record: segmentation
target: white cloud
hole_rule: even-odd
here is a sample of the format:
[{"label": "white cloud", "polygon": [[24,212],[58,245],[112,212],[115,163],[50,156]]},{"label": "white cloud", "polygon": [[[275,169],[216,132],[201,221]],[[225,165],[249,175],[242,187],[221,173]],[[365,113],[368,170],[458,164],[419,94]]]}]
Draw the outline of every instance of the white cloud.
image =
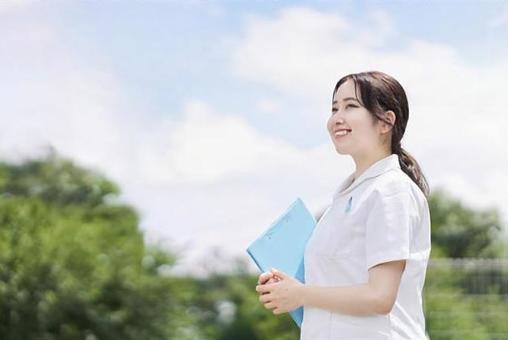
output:
[{"label": "white cloud", "polygon": [[280,110],[280,108],[279,104],[275,101],[267,98],[263,98],[256,103],[256,107],[258,111],[266,113],[275,113]]},{"label": "white cloud", "polygon": [[238,173],[246,174],[251,172],[262,171],[264,164],[281,165],[298,157],[299,152],[292,147],[274,139],[266,139],[249,126],[242,119],[235,116],[226,116],[213,113],[204,103],[189,103],[185,111],[185,120],[173,128],[171,136],[170,147],[173,152],[170,156],[173,161],[173,169],[178,178],[187,181],[212,181]]},{"label": "white cloud", "polygon": [[[343,53],[350,54],[354,53],[354,47],[349,47],[347,43],[339,44],[347,41],[346,33],[350,27],[350,23],[333,15],[324,14],[305,8],[293,8],[282,12],[278,18],[270,19],[251,16],[247,19],[246,31],[233,52],[233,70],[235,74],[249,80],[264,82],[287,93],[310,95],[321,94],[326,87],[316,76],[308,77],[316,70],[335,67],[336,63],[332,54],[326,53],[340,48]],[[331,79],[337,74],[330,74]]]},{"label": "white cloud", "polygon": [[2,0],[4,1],[0,1],[0,16],[3,14],[17,10],[22,9],[30,5],[34,4],[37,0]]},{"label": "white cloud", "polygon": [[367,26],[371,25],[377,29],[373,30],[358,30],[358,32],[354,32],[354,40],[365,46],[368,46],[372,48],[382,48],[387,40],[390,38],[396,37],[398,32],[396,30],[389,13],[381,9],[376,9],[368,13],[365,23]]}]

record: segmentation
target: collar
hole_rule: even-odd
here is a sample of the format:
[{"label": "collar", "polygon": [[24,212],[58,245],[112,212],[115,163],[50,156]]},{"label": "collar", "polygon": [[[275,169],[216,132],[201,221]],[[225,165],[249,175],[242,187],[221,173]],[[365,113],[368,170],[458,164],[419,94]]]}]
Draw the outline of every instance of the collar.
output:
[{"label": "collar", "polygon": [[340,196],[345,195],[349,193],[361,183],[366,180],[370,178],[376,177],[388,171],[395,169],[401,169],[399,162],[399,158],[398,154],[392,154],[377,161],[370,166],[351,184],[354,176],[354,172],[347,177],[339,186],[335,192],[333,196],[334,198]]}]

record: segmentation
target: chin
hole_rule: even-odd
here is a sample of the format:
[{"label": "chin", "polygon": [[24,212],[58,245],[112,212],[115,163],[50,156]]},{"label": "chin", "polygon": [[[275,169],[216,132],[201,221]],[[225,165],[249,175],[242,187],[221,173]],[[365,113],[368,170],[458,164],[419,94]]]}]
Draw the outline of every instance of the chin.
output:
[{"label": "chin", "polygon": [[335,147],[335,151],[336,150],[338,154],[344,155],[348,155],[351,153],[347,151],[339,148]]}]

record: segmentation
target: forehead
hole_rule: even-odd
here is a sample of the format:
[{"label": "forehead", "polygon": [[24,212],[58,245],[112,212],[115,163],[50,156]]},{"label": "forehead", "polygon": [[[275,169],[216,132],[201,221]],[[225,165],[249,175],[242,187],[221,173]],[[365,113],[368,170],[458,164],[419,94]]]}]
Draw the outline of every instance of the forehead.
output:
[{"label": "forehead", "polygon": [[340,85],[340,86],[334,95],[333,100],[334,101],[341,102],[343,99],[352,97],[353,98],[357,98],[357,96],[355,93],[355,85],[353,80],[349,79],[347,81]]}]

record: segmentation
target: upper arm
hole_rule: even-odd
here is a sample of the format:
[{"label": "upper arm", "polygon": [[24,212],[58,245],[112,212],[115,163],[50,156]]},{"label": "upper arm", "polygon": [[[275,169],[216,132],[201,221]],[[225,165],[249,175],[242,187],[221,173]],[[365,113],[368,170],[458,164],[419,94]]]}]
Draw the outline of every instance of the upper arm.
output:
[{"label": "upper arm", "polygon": [[368,270],[369,276],[369,285],[373,292],[376,302],[376,308],[379,314],[385,314],[390,312],[395,302],[398,292],[402,275],[406,264],[406,260],[396,260],[375,265]]}]

